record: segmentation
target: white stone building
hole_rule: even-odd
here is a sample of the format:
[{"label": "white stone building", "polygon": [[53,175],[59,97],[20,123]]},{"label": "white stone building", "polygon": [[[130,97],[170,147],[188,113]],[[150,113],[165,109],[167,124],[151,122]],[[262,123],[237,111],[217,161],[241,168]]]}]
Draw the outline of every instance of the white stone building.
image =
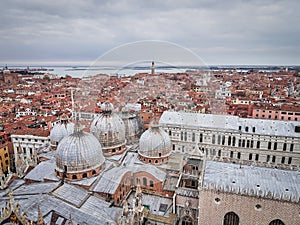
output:
[{"label": "white stone building", "polygon": [[196,149],[204,153],[210,159],[221,161],[269,167],[276,167],[296,170],[299,169],[300,159],[300,135],[299,131],[300,123],[293,121],[283,121],[240,118],[236,116],[191,113],[181,112],[165,111],[162,116],[159,123],[170,136],[172,144],[172,151],[179,152],[188,154]]}]

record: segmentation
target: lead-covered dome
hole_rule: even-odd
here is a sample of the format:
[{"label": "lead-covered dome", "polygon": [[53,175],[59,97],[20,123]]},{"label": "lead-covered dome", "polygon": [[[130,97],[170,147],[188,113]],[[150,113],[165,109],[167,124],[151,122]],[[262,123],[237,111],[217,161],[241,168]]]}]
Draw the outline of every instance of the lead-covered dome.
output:
[{"label": "lead-covered dome", "polygon": [[125,138],[125,128],[124,123],[120,117],[116,114],[112,112],[113,108],[112,104],[108,102],[101,104],[102,113],[99,115],[97,115],[91,124],[90,131],[94,136],[98,138],[102,146],[103,154],[106,156],[110,156],[123,153],[125,150],[126,139]]},{"label": "lead-covered dome", "polygon": [[101,146],[98,140],[91,134],[86,132],[80,131],[75,131],[73,134],[69,135],[61,140],[57,148],[56,153],[56,172],[58,176],[63,177],[65,172],[66,178],[70,180],[76,180],[88,177],[90,177],[99,173],[103,167],[105,159],[102,152]]},{"label": "lead-covered dome", "polygon": [[62,139],[68,135],[73,133],[74,131],[74,123],[70,122],[66,116],[62,116],[57,124],[54,125],[50,132],[50,138],[51,146],[54,150],[56,148],[58,144]]},{"label": "lead-covered dome", "polygon": [[156,123],[155,125],[151,125],[150,128],[143,133],[140,138],[139,145],[139,152],[138,150],[140,160],[148,163],[159,164],[163,162],[166,162],[172,151],[171,147],[171,143],[169,135],[158,125]]},{"label": "lead-covered dome", "polygon": [[140,119],[138,115],[129,111],[129,110],[126,106],[122,108],[122,112],[120,115],[120,116],[122,119],[125,126],[125,135],[127,143],[132,143],[136,141],[140,135],[142,131],[142,124]]}]

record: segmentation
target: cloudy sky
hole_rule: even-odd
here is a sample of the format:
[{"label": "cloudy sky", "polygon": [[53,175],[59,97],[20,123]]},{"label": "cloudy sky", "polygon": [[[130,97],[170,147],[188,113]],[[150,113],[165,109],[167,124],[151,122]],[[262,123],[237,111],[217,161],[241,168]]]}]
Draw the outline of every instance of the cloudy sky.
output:
[{"label": "cloudy sky", "polygon": [[[50,1],[34,0],[1,0],[0,15],[0,65],[26,64],[30,65],[39,64],[83,64],[91,62],[119,49],[123,50],[113,54],[127,58],[127,63],[136,60],[136,56],[131,59],[132,55],[141,54],[152,48],[150,40],[161,41],[165,46],[156,46],[157,50],[151,53],[154,60],[159,54],[180,55],[180,53],[170,52],[164,43],[168,43],[175,48],[180,47],[193,55],[197,55],[207,64],[269,64],[276,65],[281,64],[300,65],[300,1],[296,0],[177,0],[83,0],[54,0]],[[147,48],[141,48],[131,43],[146,43]],[[125,46],[132,46],[129,48],[121,48]],[[168,60],[165,55],[164,60]]]}]

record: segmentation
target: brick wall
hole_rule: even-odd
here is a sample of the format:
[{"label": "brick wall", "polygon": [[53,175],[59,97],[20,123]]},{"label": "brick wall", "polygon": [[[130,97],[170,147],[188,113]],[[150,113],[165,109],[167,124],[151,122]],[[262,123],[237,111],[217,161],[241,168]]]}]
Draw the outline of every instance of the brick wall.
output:
[{"label": "brick wall", "polygon": [[[199,212],[199,223],[197,224],[206,225],[223,224],[223,219],[225,214],[232,211],[238,215],[240,220],[239,224],[244,225],[269,225],[270,222],[275,219],[279,219],[283,221],[285,225],[293,225],[300,224],[300,207],[299,203],[294,203],[254,197],[246,196],[236,195],[225,193],[219,193],[212,191],[203,190],[200,192],[199,203],[200,207]],[[258,209],[255,207],[259,204],[262,208]],[[220,201],[218,203],[216,200],[217,197]]]}]

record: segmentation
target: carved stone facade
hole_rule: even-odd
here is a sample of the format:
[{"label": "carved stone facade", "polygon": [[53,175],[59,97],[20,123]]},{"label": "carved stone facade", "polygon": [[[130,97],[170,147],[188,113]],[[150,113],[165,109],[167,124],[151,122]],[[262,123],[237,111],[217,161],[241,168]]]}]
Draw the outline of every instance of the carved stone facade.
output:
[{"label": "carved stone facade", "polygon": [[0,217],[0,224],[3,225],[7,224],[7,225],[12,224],[16,224],[29,225],[36,224],[38,223],[34,223],[26,218],[26,216],[25,212],[21,212],[20,209],[20,205],[16,203],[15,203],[13,195],[11,191],[9,193],[9,200],[7,203],[5,208],[2,208],[1,214]]}]

